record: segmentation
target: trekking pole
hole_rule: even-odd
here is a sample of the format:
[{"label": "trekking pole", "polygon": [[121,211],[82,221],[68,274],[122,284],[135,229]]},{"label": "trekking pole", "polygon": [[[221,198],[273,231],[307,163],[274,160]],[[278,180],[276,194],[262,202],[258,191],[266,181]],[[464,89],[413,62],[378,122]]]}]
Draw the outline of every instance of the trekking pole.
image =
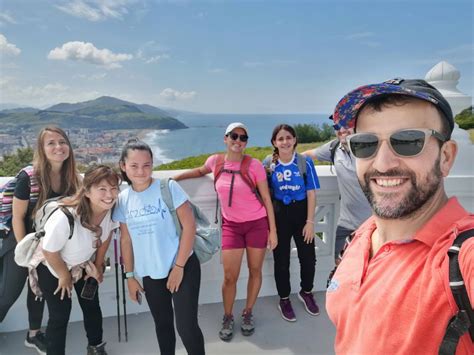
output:
[{"label": "trekking pole", "polygon": [[125,342],[128,342],[128,338],[127,319],[126,305],[126,301],[125,280],[125,274],[123,261],[122,254],[120,257],[120,261],[122,277],[122,284],[123,304],[124,321],[125,337]]},{"label": "trekking pole", "polygon": [[119,277],[118,273],[119,273],[118,264],[118,260],[117,239],[117,231],[114,235],[114,240],[113,238],[114,246],[115,268],[116,293],[117,314],[118,332],[118,339],[120,343],[121,341],[121,331],[120,310],[120,303],[119,282]]}]

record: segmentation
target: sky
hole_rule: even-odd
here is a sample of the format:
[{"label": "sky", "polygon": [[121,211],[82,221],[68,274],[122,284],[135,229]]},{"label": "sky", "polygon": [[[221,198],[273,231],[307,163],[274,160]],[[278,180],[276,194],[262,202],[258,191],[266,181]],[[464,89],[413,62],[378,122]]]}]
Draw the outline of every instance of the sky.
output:
[{"label": "sky", "polygon": [[62,102],[79,102],[107,95],[134,102],[205,113],[330,113],[341,97],[358,86],[387,80],[395,77],[422,78],[435,65],[444,59],[462,72],[458,88],[467,95],[474,95],[473,0],[375,0],[371,1],[353,0],[312,1],[292,0],[189,1],[181,0],[0,0],[0,107],[10,104],[42,108]]}]

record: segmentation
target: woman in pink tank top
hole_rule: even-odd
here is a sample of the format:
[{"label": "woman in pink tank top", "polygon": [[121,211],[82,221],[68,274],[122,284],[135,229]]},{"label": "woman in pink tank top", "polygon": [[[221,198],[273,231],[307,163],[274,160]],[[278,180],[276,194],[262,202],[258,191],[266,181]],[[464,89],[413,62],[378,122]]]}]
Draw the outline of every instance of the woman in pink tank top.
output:
[{"label": "woman in pink tank top", "polygon": [[174,177],[176,181],[184,179],[200,177],[212,172],[214,176],[214,182],[221,208],[222,218],[222,261],[224,269],[224,279],[222,287],[224,314],[219,337],[224,341],[230,341],[233,336],[234,324],[233,309],[236,293],[236,285],[239,277],[242,260],[245,250],[249,274],[246,305],[242,313],[241,330],[243,335],[248,336],[253,334],[255,329],[252,310],[258,296],[262,281],[262,267],[267,248],[273,250],[277,244],[276,226],[272,204],[264,168],[260,161],[243,154],[248,140],[248,129],[244,124],[237,122],[229,125],[225,131],[224,142],[227,148],[226,154],[216,154],[209,157],[203,166],[185,172]]}]

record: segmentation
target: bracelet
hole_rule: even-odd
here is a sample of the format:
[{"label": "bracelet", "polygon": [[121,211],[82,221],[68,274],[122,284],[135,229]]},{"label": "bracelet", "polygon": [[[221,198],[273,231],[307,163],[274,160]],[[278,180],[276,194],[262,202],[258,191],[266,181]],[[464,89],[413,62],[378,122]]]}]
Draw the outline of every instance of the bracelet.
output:
[{"label": "bracelet", "polygon": [[178,265],[180,264],[175,263],[175,267],[176,266],[180,268],[184,269],[184,266]]},{"label": "bracelet", "polygon": [[308,220],[305,221],[308,223],[310,223],[314,225],[314,221]]},{"label": "bracelet", "polygon": [[126,279],[134,278],[134,272],[126,272],[124,276]]}]

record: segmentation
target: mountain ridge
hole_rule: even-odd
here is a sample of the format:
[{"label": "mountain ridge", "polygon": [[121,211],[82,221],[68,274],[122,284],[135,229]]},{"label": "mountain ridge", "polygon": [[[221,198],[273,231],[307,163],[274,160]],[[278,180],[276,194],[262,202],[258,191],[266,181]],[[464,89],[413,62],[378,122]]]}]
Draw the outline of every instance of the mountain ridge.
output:
[{"label": "mountain ridge", "polygon": [[21,108],[0,111],[0,121],[6,129],[24,129],[37,128],[49,124],[54,124],[62,127],[69,128],[112,129],[180,129],[187,128],[187,126],[166,111],[151,105],[145,104],[136,104],[132,102],[119,99],[109,96],[102,96],[93,100],[75,103],[61,103],[53,105],[45,109]]}]

